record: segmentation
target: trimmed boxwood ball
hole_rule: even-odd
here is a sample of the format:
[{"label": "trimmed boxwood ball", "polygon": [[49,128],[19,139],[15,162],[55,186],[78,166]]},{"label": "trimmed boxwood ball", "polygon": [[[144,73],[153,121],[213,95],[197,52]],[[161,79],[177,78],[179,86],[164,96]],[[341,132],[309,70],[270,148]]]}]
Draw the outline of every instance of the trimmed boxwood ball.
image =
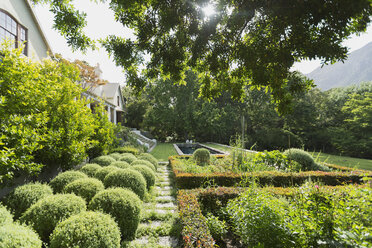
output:
[{"label": "trimmed boxwood ball", "polygon": [[149,168],[155,172],[156,172],[156,167],[150,162],[146,160],[136,160],[132,162],[131,165],[131,166],[140,165],[145,165],[149,167]]},{"label": "trimmed boxwood ball", "polygon": [[7,207],[13,212],[15,219],[18,219],[28,208],[39,200],[45,197],[53,194],[52,188],[48,185],[36,182],[34,183],[29,183],[18,187],[14,189],[11,193],[7,195],[4,202]]},{"label": "trimmed boxwood ball", "polygon": [[96,178],[102,181],[103,183],[105,176],[114,171],[120,170],[119,169],[119,168],[115,166],[107,166],[102,168],[98,170],[97,170],[94,176]]},{"label": "trimmed boxwood ball", "polygon": [[139,154],[139,150],[137,148],[129,146],[123,146],[125,147],[121,147],[113,149],[112,152],[117,153],[133,153],[131,154],[135,155]]},{"label": "trimmed boxwood ball", "polygon": [[310,154],[303,150],[295,148],[290,148],[292,149],[287,149],[283,154],[290,160],[292,160],[300,164],[303,171],[307,171],[315,169],[316,165],[314,160],[312,156]]},{"label": "trimmed boxwood ball", "polygon": [[102,166],[107,166],[111,164],[111,163],[117,161],[114,158],[106,155],[104,156],[100,156],[95,158],[90,162],[98,164]]},{"label": "trimmed boxwood ball", "polygon": [[132,154],[130,153],[125,153],[123,154],[122,154],[120,159],[118,160],[120,161],[124,161],[130,164],[131,163],[136,160],[138,159]]},{"label": "trimmed boxwood ball", "polygon": [[114,153],[108,154],[108,156],[109,156],[115,159],[115,160],[119,160],[121,158],[121,154],[116,152]]},{"label": "trimmed boxwood ball", "polygon": [[98,212],[88,211],[90,212],[85,212],[72,216],[58,224],[52,234],[50,240],[50,248],[68,248],[72,247],[79,248],[120,248],[120,231],[118,226],[115,221],[110,215]]},{"label": "trimmed boxwood ball", "polygon": [[41,238],[44,242],[48,242],[48,238],[58,223],[59,222],[71,216],[79,213],[86,210],[86,203],[84,199],[80,197],[73,194],[57,194],[42,199],[33,205],[21,216],[20,221],[30,226],[39,234]]},{"label": "trimmed boxwood ball", "polygon": [[73,193],[78,196],[79,196],[86,200],[87,203],[100,191],[105,189],[103,184],[100,180],[93,178],[82,178],[84,179],[79,179],[72,182],[65,186],[64,191],[66,193]]},{"label": "trimmed boxwood ball", "polygon": [[13,217],[11,213],[9,212],[5,206],[0,205],[0,226],[12,223],[13,221]]},{"label": "trimmed boxwood ball", "polygon": [[121,169],[125,169],[130,167],[129,163],[128,163],[124,161],[117,161],[112,163],[111,162],[110,166],[114,166],[117,167]]},{"label": "trimmed boxwood ball", "polygon": [[103,168],[100,165],[92,163],[89,163],[85,165],[79,170],[82,172],[89,176],[89,177],[93,177],[95,174],[95,173],[97,170]]},{"label": "trimmed boxwood ball", "polygon": [[145,165],[135,165],[131,168],[141,173],[144,178],[145,178],[148,191],[150,188],[150,187],[155,185],[155,181],[156,177],[154,172],[148,167]]},{"label": "trimmed boxwood ball", "polygon": [[210,161],[210,154],[209,150],[208,150],[204,148],[198,148],[200,149],[196,149],[193,154],[193,158],[197,164],[201,166],[208,165]]},{"label": "trimmed boxwood ball", "polygon": [[15,223],[6,225],[0,226],[0,247],[3,248],[42,248],[42,242],[37,234],[34,230],[27,226],[20,225]]},{"label": "trimmed boxwood ball", "polygon": [[155,167],[157,169],[158,164],[158,160],[152,155],[148,153],[143,153],[139,155],[138,158],[138,159],[145,160],[146,160],[152,163]]},{"label": "trimmed boxwood ball", "polygon": [[132,240],[135,238],[135,234],[140,221],[140,215],[142,203],[138,196],[129,189],[117,188],[111,188],[100,192],[93,198],[89,204],[88,209],[96,211],[100,211],[111,215],[115,220],[117,222],[121,232],[122,238],[125,240]]},{"label": "trimmed boxwood ball", "polygon": [[49,184],[52,188],[55,194],[56,193],[61,193],[65,186],[71,182],[78,179],[86,178],[89,177],[85,174],[81,172],[77,171],[66,171],[57,175],[54,179],[49,182]]},{"label": "trimmed boxwood ball", "polygon": [[139,196],[140,199],[143,199],[145,195],[146,191],[146,181],[140,172],[136,171],[132,169],[123,169],[125,170],[120,170],[112,172],[107,175],[104,180],[104,185],[107,187],[121,187],[130,189]]}]

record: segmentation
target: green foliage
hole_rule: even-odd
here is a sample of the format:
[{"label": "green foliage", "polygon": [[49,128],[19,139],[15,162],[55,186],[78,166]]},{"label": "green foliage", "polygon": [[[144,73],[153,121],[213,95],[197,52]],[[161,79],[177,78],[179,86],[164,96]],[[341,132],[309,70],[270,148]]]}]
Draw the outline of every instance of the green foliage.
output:
[{"label": "green foliage", "polygon": [[123,161],[117,161],[112,163],[111,162],[110,166],[114,166],[119,168],[121,169],[125,169],[130,167],[130,166],[127,162]]},{"label": "green foliage", "polygon": [[102,166],[107,166],[116,161],[115,159],[109,156],[105,155],[106,156],[100,156],[95,158],[90,162],[98,164]]},{"label": "green foliage", "polygon": [[77,215],[72,216],[58,224],[52,234],[51,237],[50,248],[68,248],[72,247],[81,248],[120,248],[120,231],[117,225],[111,216],[109,215],[98,212],[84,212]]},{"label": "green foliage", "polygon": [[42,242],[37,234],[30,227],[17,224],[13,223],[15,224],[0,225],[0,247],[5,248],[25,248],[23,247],[32,248],[42,248]]},{"label": "green foliage", "polygon": [[96,171],[102,168],[100,165],[93,163],[89,163],[85,165],[79,170],[84,173],[90,177],[93,177],[94,176]]},{"label": "green foliage", "polygon": [[130,190],[126,189],[118,188],[111,188],[100,192],[93,198],[89,204],[89,209],[103,212],[111,215],[115,220],[117,222],[121,232],[122,238],[125,240],[133,240],[140,220],[140,215],[142,203],[138,196]]},{"label": "green foliage", "polygon": [[138,195],[140,199],[144,199],[144,198],[146,191],[146,181],[145,179],[140,172],[130,169],[127,169],[123,170],[118,170],[110,173],[106,176],[104,180],[104,184],[107,188],[110,187],[120,187],[127,188],[131,190]]},{"label": "green foliage", "polygon": [[108,156],[109,156],[115,159],[115,160],[119,160],[121,156],[120,153],[116,152],[114,153],[108,154]]},{"label": "green foliage", "polygon": [[20,219],[21,222],[25,223],[33,228],[39,235],[44,242],[46,242],[49,240],[49,236],[59,222],[71,216],[79,213],[86,210],[86,203],[82,198],[77,196],[73,194],[57,194],[42,199],[33,205],[24,213]]},{"label": "green foliage", "polygon": [[136,156],[130,153],[124,153],[120,156],[122,157],[118,160],[120,161],[124,161],[130,164],[134,161],[137,160]]},{"label": "green foliage", "polygon": [[97,170],[94,176],[96,178],[102,181],[103,182],[105,178],[109,173],[119,170],[119,168],[115,166],[106,166],[102,168],[98,170]]},{"label": "green foliage", "polygon": [[305,171],[316,170],[325,170],[325,171],[329,170],[329,169],[316,163],[311,155],[307,152],[300,149],[292,148],[285,151],[284,154],[287,158],[291,161],[297,162],[301,167],[301,170]]},{"label": "green foliage", "polygon": [[123,146],[125,147],[121,147],[113,149],[112,152],[117,153],[133,153],[131,154],[135,155],[139,154],[139,150],[137,148],[129,146]]},{"label": "green foliage", "polygon": [[103,184],[100,180],[93,178],[84,178],[82,179],[78,179],[70,183],[65,186],[63,191],[66,193],[72,193],[85,199],[88,204],[92,198],[100,191],[104,190],[105,189]]},{"label": "green foliage", "polygon": [[225,221],[223,220],[219,220],[219,218],[212,215],[213,214],[208,214],[206,218],[206,220],[207,224],[212,236],[215,240],[222,240],[227,233],[227,225]]},{"label": "green foliage", "polygon": [[151,170],[148,166],[138,164],[140,165],[135,165],[130,168],[140,172],[145,179],[146,181],[146,185],[148,190],[153,186],[155,185],[156,176],[153,170]]},{"label": "green foliage", "polygon": [[131,166],[140,165],[144,165],[148,167],[155,172],[156,172],[156,168],[152,163],[147,160],[138,159],[140,160],[136,160],[131,163]]},{"label": "green foliage", "polygon": [[0,205],[0,226],[6,225],[11,223],[13,222],[13,218],[12,214],[8,211],[6,207],[2,205]]},{"label": "green foliage", "polygon": [[16,187],[13,191],[6,196],[5,201],[6,206],[13,212],[15,218],[18,219],[28,208],[39,200],[46,197],[51,196],[53,192],[52,188],[47,185],[36,182],[34,183],[30,183],[20,186]]},{"label": "green foliage", "polygon": [[139,155],[138,158],[138,159],[142,160],[146,160],[152,163],[155,167],[157,169],[158,164],[158,160],[152,155],[148,153],[143,153]]},{"label": "green foliage", "polygon": [[77,171],[66,171],[59,174],[53,179],[49,182],[49,184],[52,188],[55,194],[56,193],[61,193],[66,185],[78,179],[87,178],[87,175],[81,172]]},{"label": "green foliage", "polygon": [[196,162],[198,165],[203,166],[208,165],[210,161],[210,153],[208,149],[202,148],[200,148],[196,150],[195,151],[193,154],[193,158]]},{"label": "green foliage", "polygon": [[292,238],[286,227],[284,220],[285,208],[285,202],[283,202],[265,192],[259,192],[254,188],[250,188],[247,192],[243,193],[240,197],[230,202],[227,206],[227,211],[231,219],[233,230],[235,234],[239,236],[244,245],[251,247],[256,247],[260,245],[263,247],[292,247]]}]

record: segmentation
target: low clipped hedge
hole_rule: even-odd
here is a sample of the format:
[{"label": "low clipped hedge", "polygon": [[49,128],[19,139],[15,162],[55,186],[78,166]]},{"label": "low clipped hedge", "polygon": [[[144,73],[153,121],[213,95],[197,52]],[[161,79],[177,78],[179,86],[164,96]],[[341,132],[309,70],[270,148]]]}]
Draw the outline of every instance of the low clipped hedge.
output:
[{"label": "low clipped hedge", "polygon": [[0,226],[0,247],[3,248],[42,248],[42,242],[37,234],[29,227],[21,225],[14,223],[9,224]]},{"label": "low clipped hedge", "polygon": [[109,215],[98,212],[84,212],[70,217],[57,225],[51,236],[50,248],[68,248],[72,247],[87,248],[120,248],[120,231],[114,219]]},{"label": "low clipped hedge", "polygon": [[96,171],[102,168],[100,165],[92,163],[89,163],[85,165],[79,170],[84,173],[90,177],[94,177]]},{"label": "low clipped hedge", "polygon": [[4,206],[0,205],[0,226],[9,224],[13,222],[13,217],[9,210]]},{"label": "low clipped hedge", "polygon": [[88,209],[95,211],[100,211],[111,215],[115,220],[117,222],[121,232],[122,238],[125,240],[133,240],[140,221],[140,215],[142,203],[138,196],[129,189],[117,188],[111,188],[100,192],[93,198],[89,204]]},{"label": "low clipped hedge", "polygon": [[118,161],[111,163],[110,166],[114,166],[121,169],[125,169],[130,167],[129,163],[128,163],[124,161]]},{"label": "low clipped hedge", "polygon": [[198,247],[203,247],[210,248],[214,247],[215,243],[208,227],[206,219],[202,214],[197,198],[194,194],[183,191],[179,191],[177,199],[178,199],[178,204],[179,216],[181,221],[182,227],[181,233],[183,242],[183,247],[189,248]]},{"label": "low clipped hedge", "polygon": [[4,201],[6,206],[10,209],[14,215],[15,219],[18,219],[31,205],[35,203],[39,200],[45,197],[53,194],[52,188],[48,185],[36,182],[34,183],[30,183],[20,186],[16,187],[11,193],[7,195]]},{"label": "low clipped hedge", "polygon": [[138,155],[139,154],[139,150],[136,148],[128,146],[126,146],[122,147],[116,148],[111,151],[114,153],[130,153],[134,155]]},{"label": "low clipped hedge", "polygon": [[109,156],[115,159],[115,160],[119,160],[121,156],[121,154],[116,152],[114,153],[108,154],[108,156]]},{"label": "low clipped hedge", "polygon": [[138,159],[145,160],[146,160],[152,163],[155,167],[157,169],[158,164],[158,160],[152,155],[148,153],[143,153],[139,155],[138,158]]},{"label": "low clipped hedge", "polygon": [[102,168],[98,170],[97,170],[94,176],[96,178],[102,181],[103,182],[105,177],[110,173],[121,169],[117,168],[119,167],[113,166],[107,166]]},{"label": "low clipped hedge", "polygon": [[116,161],[116,159],[114,159],[114,158],[110,156],[104,155],[105,156],[100,156],[95,158],[90,162],[98,164],[101,166],[107,166]]},{"label": "low clipped hedge", "polygon": [[57,175],[54,179],[49,182],[49,184],[52,188],[55,194],[56,193],[61,193],[66,185],[73,181],[78,179],[87,178],[88,176],[82,172],[76,171],[66,171]]},{"label": "low clipped hedge", "polygon": [[151,187],[155,185],[156,176],[154,172],[148,167],[145,165],[135,165],[131,167],[131,168],[141,173],[144,178],[145,178],[146,182],[147,189],[149,190],[150,188]]},{"label": "low clipped hedge", "polygon": [[359,171],[351,171],[345,172],[335,171],[331,172],[315,171],[298,172],[288,173],[276,171],[251,172],[238,174],[238,173],[194,173],[186,173],[178,170],[174,165],[175,160],[173,156],[169,160],[175,176],[175,183],[177,188],[182,189],[190,189],[202,187],[204,185],[208,182],[213,182],[214,185],[228,187],[237,186],[245,181],[257,180],[257,183],[262,186],[288,187],[301,185],[306,181],[310,179],[313,181],[318,181],[323,184],[333,186],[352,183],[354,184],[358,184],[362,182],[362,178],[367,175],[372,176],[372,172]]},{"label": "low clipped hedge", "polygon": [[76,195],[81,197],[86,200],[87,204],[99,191],[101,191],[105,189],[103,184],[100,180],[93,178],[82,178],[84,179],[79,179],[74,181],[70,183],[65,186],[64,191],[66,193],[73,193]]},{"label": "low clipped hedge", "polygon": [[132,166],[139,165],[143,165],[147,166],[152,169],[155,173],[156,171],[156,167],[150,162],[146,160],[136,160],[132,162],[131,165]]},{"label": "low clipped hedge", "polygon": [[104,184],[107,188],[110,187],[120,187],[127,188],[131,190],[138,195],[141,200],[145,198],[144,197],[146,192],[146,181],[145,179],[140,172],[130,169],[126,169],[124,170],[120,170],[112,172],[107,175],[104,180]]},{"label": "low clipped hedge", "polygon": [[124,161],[130,164],[134,161],[138,159],[132,154],[130,153],[125,153],[123,154],[122,154],[120,159],[118,160],[120,161]]},{"label": "low clipped hedge", "polygon": [[57,224],[61,221],[71,216],[79,213],[86,210],[86,204],[84,200],[80,197],[73,194],[57,194],[42,199],[33,205],[21,216],[20,221],[30,226],[39,234],[41,238],[44,242],[48,242],[49,236],[52,232]]}]

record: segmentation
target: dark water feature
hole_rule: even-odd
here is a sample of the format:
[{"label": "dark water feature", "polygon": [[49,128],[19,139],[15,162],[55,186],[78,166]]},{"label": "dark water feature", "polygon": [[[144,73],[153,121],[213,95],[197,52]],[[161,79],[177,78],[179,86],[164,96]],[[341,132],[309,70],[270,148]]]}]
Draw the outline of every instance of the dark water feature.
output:
[{"label": "dark water feature", "polygon": [[204,148],[208,150],[209,150],[210,154],[225,154],[225,153],[216,149],[206,146],[198,144],[190,144],[184,143],[182,144],[175,144],[176,150],[179,149],[178,151],[177,151],[179,155],[191,155],[195,152],[194,151],[200,148]]}]

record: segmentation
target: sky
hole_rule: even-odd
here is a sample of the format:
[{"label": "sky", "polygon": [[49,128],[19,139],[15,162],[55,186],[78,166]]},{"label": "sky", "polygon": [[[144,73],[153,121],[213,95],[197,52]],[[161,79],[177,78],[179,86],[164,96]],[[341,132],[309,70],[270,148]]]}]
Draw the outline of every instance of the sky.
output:
[{"label": "sky", "polygon": [[[50,13],[47,5],[38,5],[33,8],[52,49],[53,53],[60,53],[64,57],[71,60],[79,59],[87,61],[90,65],[95,66],[98,62],[103,72],[101,77],[111,82],[125,83],[125,77],[121,68],[116,66],[112,59],[111,59],[103,47],[98,50],[89,51],[85,54],[78,52],[73,52],[68,46],[64,38],[53,29],[53,15]],[[112,34],[128,38],[133,37],[133,35],[130,29],[126,29],[119,23],[115,22],[114,17],[114,12],[109,9],[107,3],[100,3],[96,4],[88,0],[81,0],[77,1],[74,1],[76,8],[87,13],[87,25],[84,30],[88,36],[95,39],[104,38]],[[367,32],[362,34],[359,36],[353,35],[350,39],[345,41],[344,44],[350,49],[349,52],[355,51],[372,41],[372,26],[370,25],[367,30]],[[292,70],[297,70],[305,74],[309,73],[321,65],[319,60],[315,60],[311,61],[296,62]]]}]

